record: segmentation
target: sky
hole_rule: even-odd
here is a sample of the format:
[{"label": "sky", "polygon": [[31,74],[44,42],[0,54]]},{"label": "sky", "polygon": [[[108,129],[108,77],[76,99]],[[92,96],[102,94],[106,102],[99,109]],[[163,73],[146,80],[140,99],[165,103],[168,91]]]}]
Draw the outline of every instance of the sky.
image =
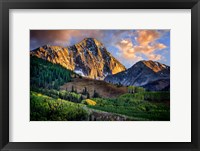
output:
[{"label": "sky", "polygon": [[47,44],[49,45],[66,47],[71,46],[81,41],[85,38],[94,38],[98,40],[103,43],[107,50],[127,68],[131,67],[132,65],[141,60],[151,60],[160,62],[167,65],[170,65],[170,30],[136,30],[131,30],[30,30],[30,50],[34,49]]}]

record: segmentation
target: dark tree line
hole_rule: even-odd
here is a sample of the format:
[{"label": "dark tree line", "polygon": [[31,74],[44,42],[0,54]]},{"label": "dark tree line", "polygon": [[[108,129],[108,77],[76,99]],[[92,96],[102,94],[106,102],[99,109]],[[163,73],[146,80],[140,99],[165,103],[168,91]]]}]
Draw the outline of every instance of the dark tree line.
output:
[{"label": "dark tree line", "polygon": [[71,76],[72,72],[71,71],[66,69],[59,65],[55,64],[52,63],[36,57],[31,57],[30,60],[30,81],[31,87],[45,88],[50,89],[54,89],[58,90],[60,86],[67,82],[71,81]]}]

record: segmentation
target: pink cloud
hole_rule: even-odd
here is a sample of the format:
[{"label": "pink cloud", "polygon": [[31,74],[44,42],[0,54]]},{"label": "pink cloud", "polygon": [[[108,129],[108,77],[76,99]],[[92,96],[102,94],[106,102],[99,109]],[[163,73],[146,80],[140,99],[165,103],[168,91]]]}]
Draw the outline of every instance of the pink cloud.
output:
[{"label": "pink cloud", "polygon": [[103,34],[105,33],[100,30],[31,30],[31,38],[33,38],[33,40],[37,40],[38,44],[39,42],[41,46],[42,45],[41,43],[47,44],[50,43],[56,45],[62,46],[71,45],[73,45],[68,42],[73,38],[76,38],[77,42],[81,41],[82,40],[87,37],[95,37],[97,39],[102,39],[105,35]]},{"label": "pink cloud", "polygon": [[137,37],[135,37],[135,38],[138,43],[138,45],[134,45],[131,40],[132,39],[124,39],[116,43],[116,46],[119,50],[119,54],[122,58],[130,60],[134,60],[136,61],[141,60],[144,58],[140,57],[141,54],[145,55],[149,60],[159,61],[157,60],[165,59],[159,54],[155,54],[155,51],[165,49],[167,46],[161,43],[156,42],[157,39],[161,36],[160,33],[154,30],[138,30],[137,33]]},{"label": "pink cloud", "polygon": [[155,30],[139,30],[137,31],[138,37],[136,39],[139,44],[139,45],[146,46],[150,43],[154,41],[160,37],[160,33]]},{"label": "pink cloud", "polygon": [[152,60],[157,61],[162,59],[162,56],[158,54],[149,54],[148,56],[149,60]]},{"label": "pink cloud", "polygon": [[136,57],[134,47],[130,39],[124,39],[126,40],[122,40],[116,43],[116,45],[118,48],[120,52],[119,52],[123,58],[128,59],[134,59]]}]

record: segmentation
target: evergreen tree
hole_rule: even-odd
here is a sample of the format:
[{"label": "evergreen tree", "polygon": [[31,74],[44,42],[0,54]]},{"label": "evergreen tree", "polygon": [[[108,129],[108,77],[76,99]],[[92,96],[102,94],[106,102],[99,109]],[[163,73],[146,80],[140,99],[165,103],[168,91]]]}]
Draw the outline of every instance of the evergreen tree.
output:
[{"label": "evergreen tree", "polygon": [[87,95],[87,91],[88,92],[86,87],[84,87],[82,94],[85,95]]},{"label": "evergreen tree", "polygon": [[87,93],[87,97],[89,100],[90,96],[89,92],[87,92]]},{"label": "evergreen tree", "polygon": [[75,87],[74,92],[77,93],[77,89]]},{"label": "evergreen tree", "polygon": [[97,90],[94,90],[93,97],[94,98],[98,98],[99,96],[99,94],[95,91]]},{"label": "evergreen tree", "polygon": [[80,99],[80,103],[83,99],[83,96],[81,94]]},{"label": "evergreen tree", "polygon": [[74,88],[72,84],[72,87],[71,92],[74,92]]}]

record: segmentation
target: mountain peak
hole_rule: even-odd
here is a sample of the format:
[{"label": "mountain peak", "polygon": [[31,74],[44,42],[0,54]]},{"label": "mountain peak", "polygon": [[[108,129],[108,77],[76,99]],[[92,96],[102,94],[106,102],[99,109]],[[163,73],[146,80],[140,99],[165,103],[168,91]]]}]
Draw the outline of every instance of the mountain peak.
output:
[{"label": "mountain peak", "polygon": [[92,48],[97,47],[104,47],[104,46],[101,42],[94,38],[88,37],[86,38],[85,38],[81,41],[78,43],[74,45],[78,46],[82,46],[87,48],[94,47]]},{"label": "mountain peak", "polygon": [[126,70],[126,68],[109,53],[103,44],[99,41],[93,38],[85,38],[80,42],[74,45],[70,46],[66,48],[58,46],[51,46],[45,45],[36,49],[35,51],[31,51],[31,56],[36,56],[45,60],[47,60],[55,64],[59,64],[66,68],[84,76],[94,79],[103,79],[108,75],[115,74],[122,71]]},{"label": "mountain peak", "polygon": [[95,42],[100,42],[96,39],[91,37],[86,37],[88,38],[84,38],[80,43]]},{"label": "mountain peak", "polygon": [[42,46],[43,48],[50,47],[52,46],[48,44]]},{"label": "mountain peak", "polygon": [[91,37],[87,37],[87,38],[82,39],[85,40],[93,40],[93,41],[97,39]]},{"label": "mountain peak", "polygon": [[163,70],[167,68],[168,68],[168,66],[164,64],[161,64],[160,62],[149,60],[141,60],[143,61],[139,61],[138,63],[142,63],[147,67],[153,70],[154,72],[158,72]]}]

